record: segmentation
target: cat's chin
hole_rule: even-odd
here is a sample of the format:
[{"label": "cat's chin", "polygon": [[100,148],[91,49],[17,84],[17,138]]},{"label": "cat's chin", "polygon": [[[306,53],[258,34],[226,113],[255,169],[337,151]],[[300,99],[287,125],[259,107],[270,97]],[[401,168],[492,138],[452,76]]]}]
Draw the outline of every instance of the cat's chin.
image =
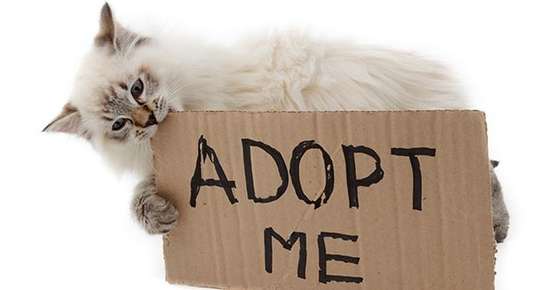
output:
[{"label": "cat's chin", "polygon": [[150,142],[151,138],[156,134],[158,125],[152,125],[152,126],[145,128],[141,134],[135,136],[135,139],[134,139],[136,143],[143,143]]}]

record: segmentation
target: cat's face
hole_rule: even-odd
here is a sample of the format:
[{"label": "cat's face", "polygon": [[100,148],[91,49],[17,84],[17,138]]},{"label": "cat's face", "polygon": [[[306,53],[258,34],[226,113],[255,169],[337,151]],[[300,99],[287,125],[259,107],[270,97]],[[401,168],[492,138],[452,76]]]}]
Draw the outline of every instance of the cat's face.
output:
[{"label": "cat's face", "polygon": [[161,80],[161,74],[145,62],[146,56],[144,47],[150,45],[150,40],[125,29],[114,20],[109,6],[105,4],[101,13],[100,30],[95,39],[95,46],[86,57],[78,74],[70,100],[64,107],[62,113],[58,116],[46,127],[44,131],[63,132],[80,135],[89,140],[102,150],[109,151],[113,148],[121,147],[127,152],[141,151],[143,146],[148,146],[150,138],[154,135],[159,124],[166,116],[173,106],[168,103],[168,92],[167,83]]}]

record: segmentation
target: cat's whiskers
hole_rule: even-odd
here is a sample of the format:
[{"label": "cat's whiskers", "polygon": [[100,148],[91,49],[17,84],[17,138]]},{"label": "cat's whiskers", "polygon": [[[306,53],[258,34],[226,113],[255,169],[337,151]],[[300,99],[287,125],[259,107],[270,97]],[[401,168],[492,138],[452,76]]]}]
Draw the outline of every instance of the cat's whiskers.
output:
[{"label": "cat's whiskers", "polygon": [[186,84],[182,83],[177,79],[175,81],[175,78],[172,82],[172,86],[171,84],[168,94],[168,98],[167,98],[170,103],[173,103],[181,97],[178,93],[179,92],[187,86]]}]

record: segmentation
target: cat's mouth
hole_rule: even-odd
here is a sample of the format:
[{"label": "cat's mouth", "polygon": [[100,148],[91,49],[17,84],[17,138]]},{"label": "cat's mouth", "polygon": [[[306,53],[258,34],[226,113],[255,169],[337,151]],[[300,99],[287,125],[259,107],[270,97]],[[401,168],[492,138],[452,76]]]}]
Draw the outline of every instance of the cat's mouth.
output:
[{"label": "cat's mouth", "polygon": [[175,110],[170,106],[168,106],[166,99],[160,96],[157,107],[156,105],[157,110],[151,113],[154,117],[154,122],[150,126],[143,128],[142,133],[137,135],[138,140],[143,142],[148,141],[154,136],[160,123],[166,119],[168,113]]},{"label": "cat's mouth", "polygon": [[142,128],[136,132],[135,138],[139,142],[146,142],[150,140],[156,134],[159,124],[165,120],[169,112],[176,112],[180,111],[176,109],[172,106],[169,106],[165,98],[160,97],[157,102],[156,110],[151,113],[154,120],[146,127]]}]

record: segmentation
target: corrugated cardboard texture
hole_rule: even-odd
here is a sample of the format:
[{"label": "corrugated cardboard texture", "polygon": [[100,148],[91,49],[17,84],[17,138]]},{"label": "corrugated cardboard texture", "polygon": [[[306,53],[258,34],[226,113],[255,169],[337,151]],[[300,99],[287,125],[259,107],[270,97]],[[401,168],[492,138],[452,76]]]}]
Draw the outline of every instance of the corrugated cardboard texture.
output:
[{"label": "corrugated cardboard texture", "polygon": [[[492,230],[488,156],[484,114],[476,111],[415,111],[411,112],[272,112],[262,113],[240,112],[189,112],[170,114],[160,128],[153,144],[158,189],[162,195],[172,200],[181,213],[177,227],[163,240],[167,280],[172,283],[236,289],[317,289],[482,290],[493,289],[494,273],[494,244]],[[283,191],[280,171],[287,174],[286,190],[276,201],[256,202],[248,197],[246,174],[247,157],[243,155],[242,138],[266,143],[281,154],[280,170],[273,158],[260,147],[248,145],[255,198],[267,198]],[[195,207],[190,204],[192,181],[199,156],[200,178],[219,185],[219,179],[215,165],[218,160],[227,179],[236,182],[229,199],[223,187],[200,186]],[[332,169],[335,173],[332,194],[325,204],[323,192]],[[422,195],[413,195],[413,165],[416,161],[422,176],[416,176],[416,188],[421,187]],[[304,196],[298,197],[294,189],[294,176],[298,176]],[[401,155],[410,152],[402,149],[419,148],[417,159]],[[319,143],[325,154],[316,146],[307,151],[293,149],[304,141],[300,148]],[[380,161],[377,165],[370,149],[358,153],[360,145],[374,150]],[[357,184],[357,197],[349,195],[348,184]],[[322,156],[330,157],[333,166],[326,166]],[[360,181],[380,167],[370,180]],[[321,199],[315,204],[305,203],[305,196],[310,201]],[[206,149],[207,156],[199,155],[199,149]],[[199,146],[202,135],[207,143]],[[355,165],[348,164],[351,154]]]}]

